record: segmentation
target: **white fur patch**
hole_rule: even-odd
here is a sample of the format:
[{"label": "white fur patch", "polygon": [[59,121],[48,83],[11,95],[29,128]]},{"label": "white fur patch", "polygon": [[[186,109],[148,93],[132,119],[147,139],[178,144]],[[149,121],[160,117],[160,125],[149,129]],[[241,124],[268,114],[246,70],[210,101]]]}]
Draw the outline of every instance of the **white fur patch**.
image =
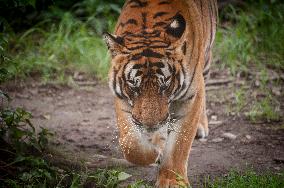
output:
[{"label": "white fur patch", "polygon": [[176,20],[174,20],[170,25],[171,28],[178,28],[179,26],[179,22]]},{"label": "white fur patch", "polygon": [[168,136],[165,148],[163,152],[163,162],[166,162],[168,158],[169,159],[172,154],[174,148],[177,143],[177,136],[179,133],[180,129],[180,125],[181,121],[175,121],[177,122],[167,124],[168,128],[169,129],[171,130]]}]

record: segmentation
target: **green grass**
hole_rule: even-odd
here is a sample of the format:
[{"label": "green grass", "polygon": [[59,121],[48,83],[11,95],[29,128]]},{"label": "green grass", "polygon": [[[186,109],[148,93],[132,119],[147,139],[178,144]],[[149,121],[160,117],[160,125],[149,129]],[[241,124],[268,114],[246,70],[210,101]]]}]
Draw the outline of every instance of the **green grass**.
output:
[{"label": "green grass", "polygon": [[233,6],[229,6],[220,13],[222,27],[219,27],[216,37],[215,48],[215,53],[220,58],[222,67],[228,67],[233,74],[243,71],[248,72],[251,67],[256,67],[260,70],[265,67],[269,67],[284,70],[284,31],[283,33],[284,27],[283,23],[284,21],[284,4],[279,1],[272,3],[261,1],[252,2],[253,1],[243,6],[246,8],[234,8]]},{"label": "green grass", "polygon": [[[249,85],[250,89],[246,89],[242,88],[235,91],[235,98],[228,107],[229,111],[239,115],[244,114],[251,121],[256,122],[261,121],[268,122],[281,120],[280,100],[271,92],[273,87],[280,87],[281,81],[279,80],[275,82],[270,80],[271,75],[269,69],[273,70],[279,74],[282,74],[284,67],[284,13],[284,3],[280,1],[265,1],[259,0],[257,1],[248,1],[241,6],[228,6],[220,12],[220,24],[217,32],[214,50],[214,54],[220,61],[221,70],[225,68],[230,70],[232,76],[235,77],[241,73],[246,81],[245,87]],[[259,82],[259,86],[254,85],[257,80]],[[261,93],[260,97],[256,95]],[[246,79],[249,74],[250,78]]]},{"label": "green grass", "polygon": [[[90,30],[86,24],[75,18],[69,13],[65,13],[62,18],[59,24],[43,23],[27,31],[18,38],[10,42],[15,44],[12,49],[11,56],[13,55],[12,63],[7,63],[6,67],[12,77],[17,78],[23,78],[27,76],[40,75],[45,80],[56,79],[60,81],[68,80],[68,76],[71,76],[74,71],[82,72],[104,79],[108,71],[109,63],[109,56],[105,45],[100,36]],[[44,24],[50,25],[50,29],[46,30],[42,29]]]},{"label": "green grass", "polygon": [[206,188],[279,188],[284,187],[284,172],[277,174],[267,173],[262,175],[256,174],[254,171],[250,170],[243,173],[233,171],[229,173],[229,175],[223,178],[218,178],[214,180],[206,180],[203,186],[201,187]]},{"label": "green grass", "polygon": [[267,121],[265,122],[276,121],[280,121],[280,111],[279,107],[278,109],[276,108],[280,105],[276,103],[278,102],[270,96],[268,96],[263,99],[261,99],[254,104],[253,105],[251,108],[251,110],[247,113],[246,114],[252,122],[256,122],[260,120]]},{"label": "green grass", "polygon": [[[101,36],[104,31],[112,31],[114,27],[122,5],[124,1],[120,0],[116,1],[112,0],[103,1],[97,0],[86,0],[78,2],[68,2],[54,1],[52,5],[46,11],[42,11],[38,16],[41,21],[28,30],[24,30],[13,32],[13,25],[9,25],[5,18],[0,17],[0,22],[3,27],[3,33],[0,33],[0,68],[5,67],[9,72],[10,79],[24,79],[31,76],[40,76],[43,81],[55,80],[61,82],[69,81],[74,72],[82,72],[92,77],[95,76],[100,79],[106,79],[109,65],[109,56],[105,45]],[[15,18],[16,22],[23,23],[33,24],[32,19],[28,20],[21,18]],[[27,6],[35,1],[20,1],[19,2]],[[17,11],[16,7],[10,7],[12,10]],[[33,10],[34,14],[37,11]]]}]

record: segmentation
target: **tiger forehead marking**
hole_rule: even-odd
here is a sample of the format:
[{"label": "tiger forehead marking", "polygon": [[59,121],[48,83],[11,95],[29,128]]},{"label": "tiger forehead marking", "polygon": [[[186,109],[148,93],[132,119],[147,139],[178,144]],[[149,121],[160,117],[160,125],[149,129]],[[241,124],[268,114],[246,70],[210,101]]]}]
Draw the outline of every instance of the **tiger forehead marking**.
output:
[{"label": "tiger forehead marking", "polygon": [[[161,31],[167,31],[167,34],[177,34],[178,29],[174,33],[170,33],[169,22],[174,21],[170,26],[176,29],[180,27],[180,31],[184,31],[185,21],[179,13],[180,7],[176,6],[172,6],[172,4],[179,4],[177,5],[184,4],[175,0],[171,1],[150,0],[146,1],[138,0],[128,0],[122,10],[123,14],[121,15],[118,23],[115,32],[121,36],[125,36],[131,33],[133,35],[134,33],[143,35],[146,34],[152,34],[165,39],[165,37],[161,37]],[[178,18],[180,20],[174,20]]]}]

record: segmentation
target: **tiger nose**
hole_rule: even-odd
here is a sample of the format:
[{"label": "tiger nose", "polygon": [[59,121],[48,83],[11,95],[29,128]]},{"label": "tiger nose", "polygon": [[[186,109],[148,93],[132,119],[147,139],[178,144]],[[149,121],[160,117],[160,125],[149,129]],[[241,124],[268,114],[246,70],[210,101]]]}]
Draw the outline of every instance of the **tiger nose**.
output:
[{"label": "tiger nose", "polygon": [[143,120],[142,118],[138,118],[133,115],[132,114],[132,119],[133,123],[137,124],[135,125],[144,126],[142,125],[146,126],[151,127],[156,125],[165,123],[167,120],[169,116],[169,113],[167,113],[165,117],[162,119],[160,120],[159,121],[157,117],[155,120]]}]

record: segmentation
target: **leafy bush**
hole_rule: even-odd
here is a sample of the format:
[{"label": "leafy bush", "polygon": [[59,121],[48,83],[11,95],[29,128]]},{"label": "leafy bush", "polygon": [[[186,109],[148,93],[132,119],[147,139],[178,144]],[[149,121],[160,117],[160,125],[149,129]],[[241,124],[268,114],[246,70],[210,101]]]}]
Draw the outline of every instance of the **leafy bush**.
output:
[{"label": "leafy bush", "polygon": [[[56,172],[54,168],[49,166],[49,164],[37,155],[44,151],[48,141],[46,138],[52,134],[46,129],[42,128],[40,132],[37,135],[35,128],[30,122],[31,114],[20,108],[14,110],[7,108],[5,108],[0,110],[0,142],[1,146],[0,151],[0,162],[1,166],[0,173],[5,176],[5,181],[0,184],[0,187],[35,187],[41,185],[52,185],[52,183],[56,177]],[[35,156],[30,154],[34,153]]]}]

